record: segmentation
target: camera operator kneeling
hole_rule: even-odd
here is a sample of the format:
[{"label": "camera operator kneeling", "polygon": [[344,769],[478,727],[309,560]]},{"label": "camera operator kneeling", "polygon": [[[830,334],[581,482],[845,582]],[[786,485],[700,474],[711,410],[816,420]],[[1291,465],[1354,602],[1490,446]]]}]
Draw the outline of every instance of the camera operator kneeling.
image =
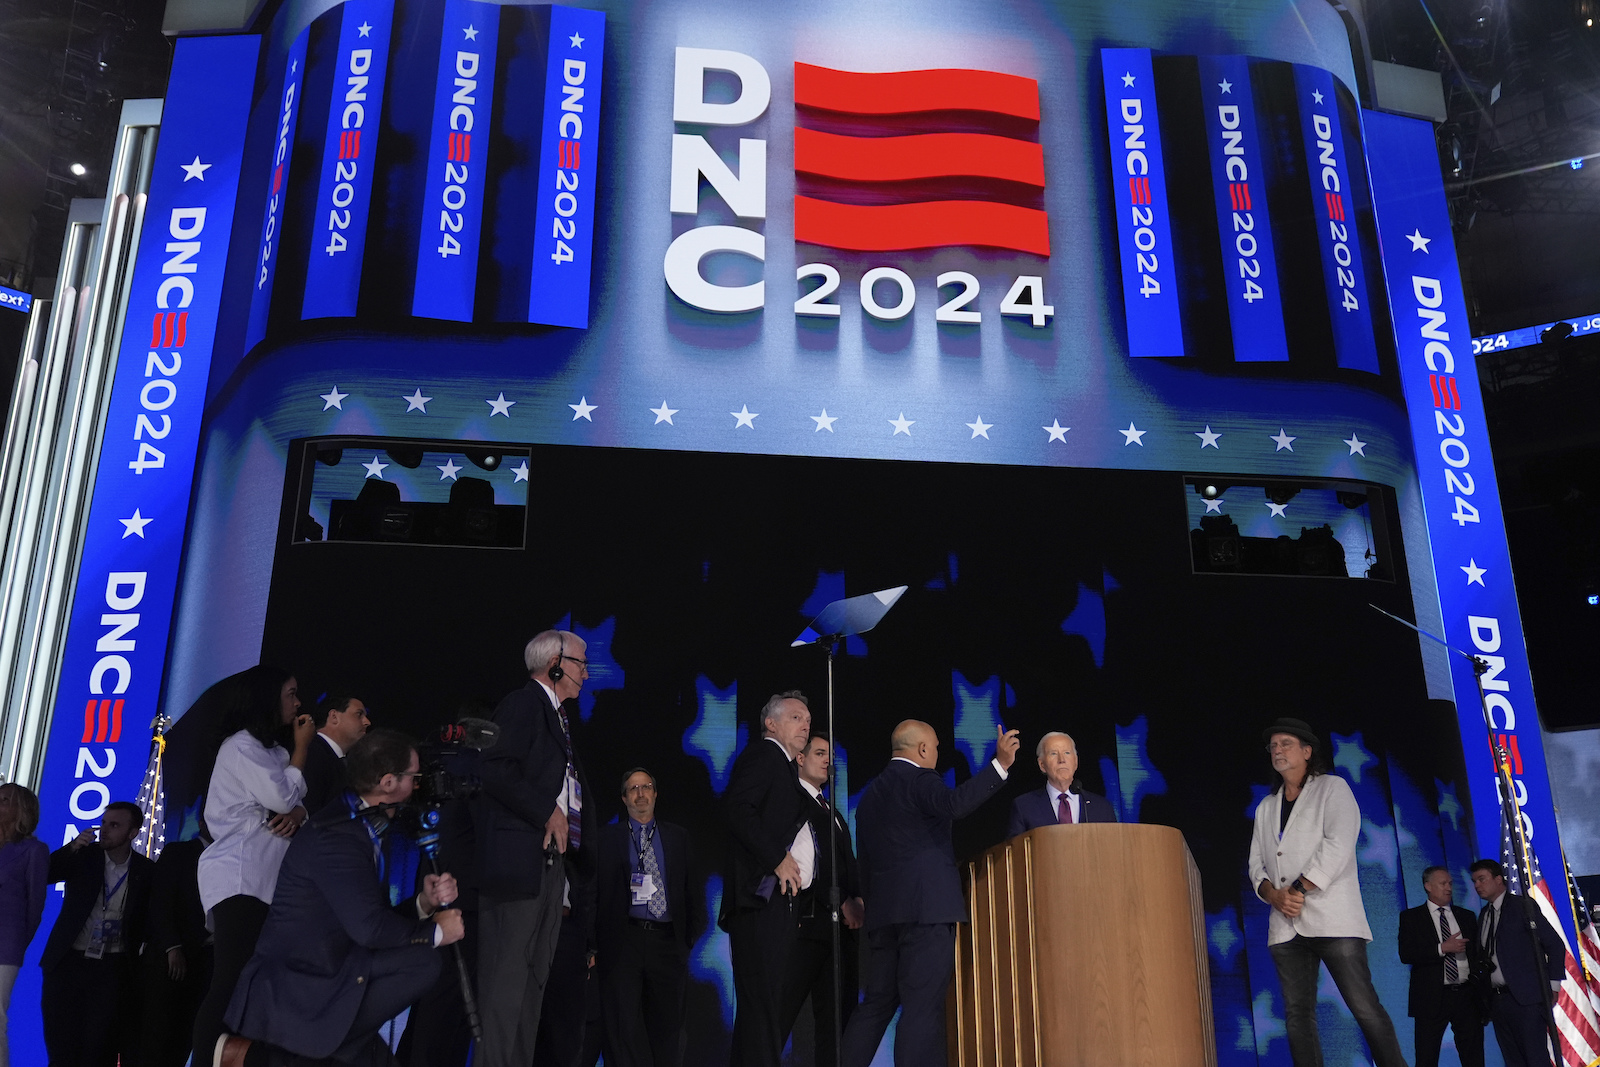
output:
[{"label": "camera operator kneeling", "polygon": [[418,753],[409,740],[393,730],[374,729],[353,745],[345,759],[351,789],[319,812],[297,833],[283,861],[268,917],[253,956],[241,976],[225,1018],[233,1034],[218,1040],[213,1063],[225,1067],[325,1064],[376,1065],[393,1063],[388,1048],[376,1037],[381,1026],[432,987],[441,965],[436,947],[460,940],[463,930],[460,911],[440,909],[454,900],[458,889],[452,875],[428,876],[417,896],[391,908],[383,865],[382,837],[397,807],[411,795],[419,769]]}]

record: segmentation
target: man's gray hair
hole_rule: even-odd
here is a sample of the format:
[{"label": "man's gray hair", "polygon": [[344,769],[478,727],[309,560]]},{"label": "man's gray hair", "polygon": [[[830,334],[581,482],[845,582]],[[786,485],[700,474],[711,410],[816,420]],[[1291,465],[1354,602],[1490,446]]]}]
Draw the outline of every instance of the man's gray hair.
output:
[{"label": "man's gray hair", "polygon": [[549,666],[563,651],[564,647],[576,648],[582,646],[582,639],[572,632],[552,629],[541,632],[531,639],[525,647],[524,658],[526,668],[530,674],[539,673]]},{"label": "man's gray hair", "polygon": [[809,703],[807,698],[801,690],[790,690],[772,695],[763,707],[759,720],[763,736],[768,736],[771,731],[767,728],[767,723],[778,716],[780,707],[786,700],[795,700],[801,703],[809,710]]},{"label": "man's gray hair", "polygon": [[1075,741],[1070,735],[1063,731],[1051,731],[1046,733],[1041,737],[1036,746],[1036,759],[1042,759],[1044,753],[1046,742],[1052,737],[1059,736],[1067,738],[1075,752],[1076,746]]},{"label": "man's gray hair", "polygon": [[1426,884],[1434,872],[1443,871],[1449,872],[1447,867],[1435,865],[1425,867],[1421,875],[1422,884]]}]

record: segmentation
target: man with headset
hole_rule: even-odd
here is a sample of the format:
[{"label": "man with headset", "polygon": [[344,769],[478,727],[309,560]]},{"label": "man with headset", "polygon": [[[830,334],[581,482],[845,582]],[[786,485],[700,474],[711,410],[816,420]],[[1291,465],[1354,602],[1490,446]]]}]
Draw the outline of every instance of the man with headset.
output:
[{"label": "man with headset", "polygon": [[500,730],[498,744],[486,751],[481,770],[483,792],[474,804],[473,817],[478,856],[479,922],[478,999],[484,1035],[475,1056],[480,1067],[525,1067],[533,1058],[545,990],[562,920],[566,873],[562,855],[582,848],[582,770],[573,746],[569,715],[563,705],[576,699],[587,676],[586,643],[571,632],[548,629],[534,637],[525,647],[524,660],[531,680],[502,700],[493,717]]}]

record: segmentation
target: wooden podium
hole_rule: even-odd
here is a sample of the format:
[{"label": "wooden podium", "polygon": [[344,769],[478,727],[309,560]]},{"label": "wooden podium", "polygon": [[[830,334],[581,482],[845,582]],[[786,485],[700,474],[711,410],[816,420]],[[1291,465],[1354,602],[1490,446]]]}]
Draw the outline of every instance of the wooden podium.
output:
[{"label": "wooden podium", "polygon": [[972,922],[959,925],[950,1023],[951,1063],[966,1067],[1215,1067],[1216,1059],[1203,908],[1198,871],[1178,829],[1156,825],[1086,824],[1037,828],[992,849],[966,867]]}]

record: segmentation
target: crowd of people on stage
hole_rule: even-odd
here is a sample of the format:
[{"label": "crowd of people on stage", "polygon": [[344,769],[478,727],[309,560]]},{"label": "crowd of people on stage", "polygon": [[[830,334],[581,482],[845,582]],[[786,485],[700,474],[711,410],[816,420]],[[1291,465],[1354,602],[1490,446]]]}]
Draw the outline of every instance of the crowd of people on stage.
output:
[{"label": "crowd of people on stage", "polygon": [[[479,794],[444,808],[441,869],[422,868],[412,894],[392,900],[384,839],[424,773],[417,745],[396,731],[374,727],[363,701],[334,692],[303,711],[294,677],[264,665],[241,674],[220,719],[198,838],[168,844],[154,863],[132,848],[144,816],[134,803],[111,802],[99,823],[51,854],[35,837],[38,799],[19,784],[0,785],[0,1067],[12,986],[42,914],[47,884],[65,882],[64,904],[41,953],[43,1030],[52,1067],[84,1067],[195,1065],[453,1065],[578,1067],[680,1067],[689,952],[703,930],[690,834],[656,815],[661,786],[649,768],[631,768],[617,785],[621,818],[605,824],[567,718],[588,674],[583,639],[552,629],[525,646],[528,682],[493,709],[496,743],[481,752]],[[868,1067],[896,1011],[895,1064],[925,1067],[946,1062],[945,999],[954,968],[955,924],[968,918],[951,826],[999,793],[1020,751],[1018,731],[997,728],[993,758],[953,789],[937,771],[940,739],[930,724],[908,718],[892,731],[889,764],[860,795],[855,837],[827,793],[832,755],[801,692],[777,693],[762,707],[755,736],[734,759],[723,796],[726,860],[718,925],[728,934],[735,992],[732,1067],[776,1067],[808,999],[813,1007],[815,1062]],[[1316,1012],[1319,971],[1325,965],[1380,1067],[1405,1064],[1393,1024],[1372,986],[1355,850],[1362,817],[1348,784],[1328,772],[1322,742],[1304,721],[1281,717],[1264,731],[1275,784],[1257,808],[1248,869],[1257,894],[1272,910],[1267,941],[1281,981],[1288,1042],[1295,1067],[1322,1064]],[[1483,1064],[1483,1027],[1490,1020],[1508,1067],[1544,1065],[1548,996],[1564,969],[1563,941],[1531,902],[1508,892],[1500,863],[1481,859],[1470,868],[1482,911],[1453,907],[1450,872],[1431,866],[1422,876],[1428,903],[1401,914],[1398,953],[1410,967],[1417,1067],[1435,1065],[1448,1026],[1465,1067]],[[1078,752],[1070,734],[1050,732],[1034,748],[1045,786],[1015,797],[1008,830],[1117,820],[1112,804],[1077,784]],[[409,1008],[397,1055],[378,1032]],[[866,973],[856,967],[864,936]]]}]

